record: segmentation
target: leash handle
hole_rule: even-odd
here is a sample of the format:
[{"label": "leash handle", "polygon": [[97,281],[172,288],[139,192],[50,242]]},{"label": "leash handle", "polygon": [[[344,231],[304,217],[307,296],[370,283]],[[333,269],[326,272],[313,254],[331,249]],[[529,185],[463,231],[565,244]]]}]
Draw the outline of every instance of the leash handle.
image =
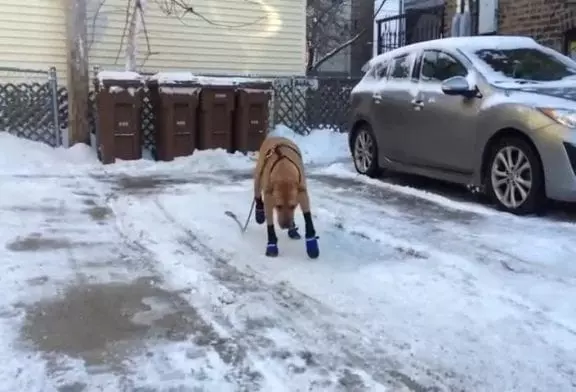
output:
[{"label": "leash handle", "polygon": [[252,214],[253,213],[256,201],[254,200],[253,199],[251,206],[248,216],[244,225],[242,229],[242,232],[245,232],[250,221]]}]

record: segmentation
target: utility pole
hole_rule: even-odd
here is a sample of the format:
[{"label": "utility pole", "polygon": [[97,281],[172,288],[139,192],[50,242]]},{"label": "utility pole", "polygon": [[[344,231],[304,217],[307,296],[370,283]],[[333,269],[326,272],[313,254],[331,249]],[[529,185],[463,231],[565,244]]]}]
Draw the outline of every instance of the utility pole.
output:
[{"label": "utility pole", "polygon": [[67,70],[68,110],[68,124],[70,140],[70,145],[77,143],[90,143],[90,137],[88,120],[89,86],[88,54],[87,39],[87,28],[86,24],[87,12],[86,0],[63,0],[66,17]]}]

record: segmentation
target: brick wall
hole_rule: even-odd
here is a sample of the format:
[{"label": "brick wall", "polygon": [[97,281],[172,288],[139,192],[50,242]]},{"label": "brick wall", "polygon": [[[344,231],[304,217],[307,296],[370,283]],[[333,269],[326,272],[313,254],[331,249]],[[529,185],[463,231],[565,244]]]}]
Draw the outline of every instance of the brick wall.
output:
[{"label": "brick wall", "polygon": [[[498,34],[530,36],[542,43],[559,51],[563,51],[565,32],[576,27],[576,5],[568,4],[566,0],[499,0],[498,21]],[[445,23],[445,35],[450,36],[451,21],[456,10],[456,0],[446,0]]]},{"label": "brick wall", "polygon": [[576,27],[576,10],[574,5],[567,5],[565,0],[500,0],[498,24],[499,24],[499,33],[511,35],[523,35],[530,36],[542,43],[559,51],[563,51],[564,35],[567,30]]}]

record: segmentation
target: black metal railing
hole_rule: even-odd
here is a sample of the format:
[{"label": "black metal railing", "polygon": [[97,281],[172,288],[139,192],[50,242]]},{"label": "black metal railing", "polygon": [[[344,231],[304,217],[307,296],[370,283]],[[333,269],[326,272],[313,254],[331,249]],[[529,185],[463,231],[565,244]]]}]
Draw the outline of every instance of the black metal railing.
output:
[{"label": "black metal railing", "polygon": [[409,10],[402,14],[390,16],[376,21],[377,25],[377,49],[378,54],[386,52],[409,44],[441,38],[444,36],[444,6],[436,6],[423,9],[417,9]]}]

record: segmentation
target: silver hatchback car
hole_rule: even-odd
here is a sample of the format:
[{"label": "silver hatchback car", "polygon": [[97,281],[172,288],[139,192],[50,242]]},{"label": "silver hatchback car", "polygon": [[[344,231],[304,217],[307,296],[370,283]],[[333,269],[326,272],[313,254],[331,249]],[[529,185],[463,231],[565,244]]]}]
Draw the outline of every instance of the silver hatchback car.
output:
[{"label": "silver hatchback car", "polygon": [[376,176],[384,169],[415,174],[461,184],[486,193],[501,209],[518,214],[541,212],[548,198],[563,201],[576,201],[576,62],[565,56],[526,37],[505,36],[445,38],[406,46],[375,57],[365,67],[365,75],[351,92],[352,124],[349,135],[349,143],[356,170],[363,175]]}]

